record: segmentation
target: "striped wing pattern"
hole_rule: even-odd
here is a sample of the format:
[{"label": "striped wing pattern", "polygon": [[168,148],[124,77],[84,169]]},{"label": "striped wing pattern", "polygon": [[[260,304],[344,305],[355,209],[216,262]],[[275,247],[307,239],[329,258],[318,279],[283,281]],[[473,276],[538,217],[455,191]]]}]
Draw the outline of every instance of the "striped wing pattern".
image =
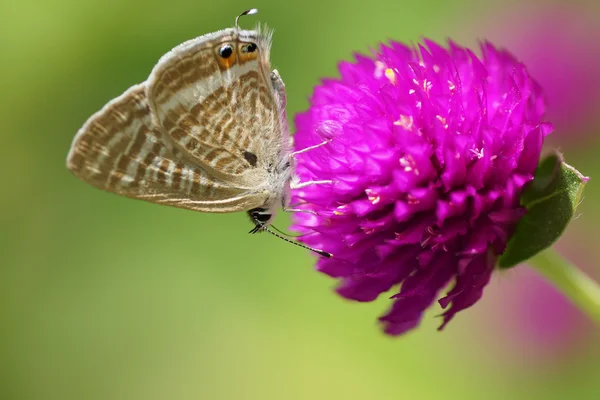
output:
[{"label": "striped wing pattern", "polygon": [[226,212],[256,207],[264,200],[250,195],[245,191],[225,184],[217,180],[209,173],[198,165],[186,161],[177,150],[166,145],[164,135],[154,124],[146,97],[146,88],[144,83],[132,87],[122,95],[110,102],[101,110],[90,118],[75,137],[67,160],[67,166],[76,176],[98,188],[129,197],[141,199],[199,211]]},{"label": "striped wing pattern", "polygon": [[[270,169],[280,158],[282,137],[281,116],[269,78],[268,45],[259,46],[255,53],[244,59],[239,51],[231,57],[226,66],[214,51],[224,44],[231,43],[239,49],[245,43],[237,41],[232,34],[223,34],[199,48],[191,45],[179,50],[176,55],[160,61],[148,80],[150,105],[159,125],[172,140],[176,147],[188,154],[198,163],[219,176],[237,176],[253,168]],[[253,38],[260,42],[261,37]]]}]

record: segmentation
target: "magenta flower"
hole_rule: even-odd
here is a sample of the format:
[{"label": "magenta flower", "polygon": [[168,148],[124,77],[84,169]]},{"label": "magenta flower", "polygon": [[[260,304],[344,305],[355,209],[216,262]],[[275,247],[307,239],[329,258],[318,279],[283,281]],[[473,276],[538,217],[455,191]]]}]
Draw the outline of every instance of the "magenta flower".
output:
[{"label": "magenta flower", "polygon": [[386,332],[395,336],[418,326],[425,310],[440,296],[440,292],[453,280],[455,286],[438,301],[444,310],[441,330],[457,312],[473,305],[481,296],[494,268],[497,256],[502,253],[516,224],[524,214],[519,198],[524,186],[531,181],[538,162],[544,137],[551,131],[551,126],[542,122],[545,106],[540,88],[530,77],[525,68],[507,52],[498,50],[488,43],[482,45],[483,58],[479,59],[469,50],[452,43],[447,49],[427,40],[416,49],[397,43],[381,47],[381,52],[373,58],[358,55],[355,63],[344,62],[340,64],[341,79],[327,79],[315,89],[309,110],[296,116],[296,151],[330,139],[327,145],[298,155],[297,170],[301,180],[334,180],[332,185],[313,185],[294,192],[294,201],[319,214],[296,213],[294,229],[306,234],[300,239],[307,244],[334,253],[334,259],[319,258],[316,269],[342,281],[336,291],[345,298],[363,302],[370,301],[397,286],[391,297],[393,303],[389,312],[380,319]]}]

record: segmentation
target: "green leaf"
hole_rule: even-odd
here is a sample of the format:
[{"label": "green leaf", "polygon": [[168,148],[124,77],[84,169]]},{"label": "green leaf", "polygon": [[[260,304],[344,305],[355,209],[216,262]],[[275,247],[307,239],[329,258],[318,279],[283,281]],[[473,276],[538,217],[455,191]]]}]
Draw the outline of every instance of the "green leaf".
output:
[{"label": "green leaf", "polygon": [[557,152],[546,157],[539,165],[536,171],[534,180],[530,183],[521,198],[521,204],[528,210],[526,215],[520,220],[513,235],[510,240],[505,251],[498,260],[498,267],[503,268],[509,268],[527,260],[538,253],[549,247],[560,237],[575,214],[575,210],[580,203],[584,186],[589,179],[571,166],[565,163],[561,154]]}]

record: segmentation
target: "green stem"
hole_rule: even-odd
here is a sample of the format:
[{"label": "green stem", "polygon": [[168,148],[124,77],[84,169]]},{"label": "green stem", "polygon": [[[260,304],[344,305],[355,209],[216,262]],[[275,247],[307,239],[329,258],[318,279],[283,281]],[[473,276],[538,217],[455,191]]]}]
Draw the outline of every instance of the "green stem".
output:
[{"label": "green stem", "polygon": [[526,262],[533,267],[560,290],[576,305],[593,320],[600,324],[600,285],[575,266],[563,258],[556,252],[551,249],[539,253],[535,256]]}]

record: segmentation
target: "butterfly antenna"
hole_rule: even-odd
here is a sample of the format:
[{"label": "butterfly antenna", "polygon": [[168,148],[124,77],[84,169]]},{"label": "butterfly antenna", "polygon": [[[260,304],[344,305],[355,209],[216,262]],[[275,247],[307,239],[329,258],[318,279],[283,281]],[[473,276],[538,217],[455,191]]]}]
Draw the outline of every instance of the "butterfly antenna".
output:
[{"label": "butterfly antenna", "polygon": [[[309,250],[322,256],[328,258],[333,258],[333,254],[325,251],[308,246],[291,240],[268,229],[265,225],[259,223],[256,227],[265,231],[278,238],[302,248]],[[255,233],[255,230],[252,230],[251,233]]]},{"label": "butterfly antenna", "polygon": [[238,31],[239,29],[239,21],[240,17],[248,15],[252,15],[258,13],[258,9],[254,8],[247,10],[242,13],[236,17],[235,22],[235,27]]}]

